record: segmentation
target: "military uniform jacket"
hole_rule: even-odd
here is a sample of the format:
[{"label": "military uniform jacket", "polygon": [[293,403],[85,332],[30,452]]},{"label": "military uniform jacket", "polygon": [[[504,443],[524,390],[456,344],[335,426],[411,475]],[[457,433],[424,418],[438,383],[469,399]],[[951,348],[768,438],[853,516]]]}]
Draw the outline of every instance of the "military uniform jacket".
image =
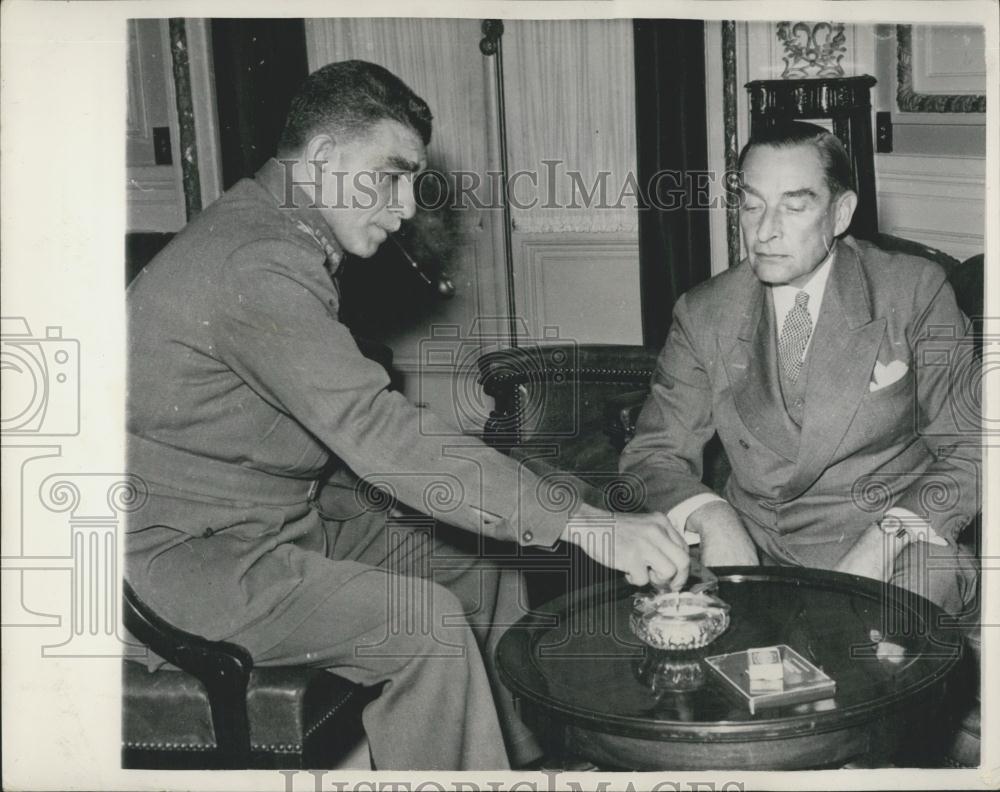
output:
[{"label": "military uniform jacket", "polygon": [[[391,391],[385,370],[361,355],[347,328],[338,321],[339,296],[322,243],[318,213],[279,209],[281,190],[272,163],[254,180],[243,180],[190,223],[137,277],[127,292],[129,351],[127,433],[129,471],[144,480],[149,496],[128,522],[126,576],[165,618],[205,636],[224,637],[258,620],[301,620],[324,595],[329,563],[300,550],[324,551],[320,520],[310,502],[318,475],[331,463],[379,485],[377,492],[467,530],[522,544],[554,545],[568,516],[542,502],[538,478],[512,461],[408,403],[401,394]],[[358,511],[373,506],[359,496]]]}]

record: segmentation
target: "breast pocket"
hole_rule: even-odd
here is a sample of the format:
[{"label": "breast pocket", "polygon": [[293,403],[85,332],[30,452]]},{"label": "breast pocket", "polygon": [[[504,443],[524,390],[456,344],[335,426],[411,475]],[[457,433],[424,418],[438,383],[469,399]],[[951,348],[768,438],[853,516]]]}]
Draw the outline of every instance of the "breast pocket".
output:
[{"label": "breast pocket", "polygon": [[915,378],[912,370],[908,370],[904,375],[894,382],[884,387],[867,393],[862,399],[852,427],[852,433],[863,439],[890,441],[912,434],[916,431],[916,418],[917,412]]}]

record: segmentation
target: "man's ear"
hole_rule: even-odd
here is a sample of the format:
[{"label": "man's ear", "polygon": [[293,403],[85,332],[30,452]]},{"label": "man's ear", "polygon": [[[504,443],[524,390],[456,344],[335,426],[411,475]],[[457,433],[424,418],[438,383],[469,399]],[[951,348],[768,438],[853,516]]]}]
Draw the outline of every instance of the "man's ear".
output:
[{"label": "man's ear", "polygon": [[848,190],[839,195],[835,202],[835,219],[834,236],[838,237],[846,231],[850,224],[857,206],[858,200],[857,194],[853,190]]},{"label": "man's ear", "polygon": [[307,142],[303,152],[306,167],[312,169],[312,163],[318,161],[322,163],[325,168],[337,168],[337,159],[340,153],[334,138],[328,134],[320,134],[313,137]]}]

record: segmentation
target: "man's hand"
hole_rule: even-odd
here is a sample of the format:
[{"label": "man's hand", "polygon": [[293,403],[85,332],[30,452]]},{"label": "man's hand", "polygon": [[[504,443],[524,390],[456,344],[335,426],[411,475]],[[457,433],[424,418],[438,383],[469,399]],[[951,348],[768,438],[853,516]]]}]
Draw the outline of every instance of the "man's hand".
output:
[{"label": "man's hand", "polygon": [[568,523],[562,536],[564,540],[577,545],[590,557],[605,566],[625,572],[627,580],[634,585],[640,586],[650,583],[662,588],[679,589],[687,579],[689,567],[688,547],[683,538],[662,513],[656,512],[644,514],[611,513],[582,504]]},{"label": "man's hand", "polygon": [[896,557],[911,541],[905,533],[899,537],[886,534],[877,524],[872,524],[864,531],[851,548],[834,567],[835,571],[862,576],[885,582],[889,580],[892,574]]},{"label": "man's hand", "polygon": [[738,514],[730,504],[721,500],[716,500],[700,506],[687,519],[686,530],[696,533],[701,537],[701,563],[706,566],[741,565],[755,565],[759,563],[757,551]]}]

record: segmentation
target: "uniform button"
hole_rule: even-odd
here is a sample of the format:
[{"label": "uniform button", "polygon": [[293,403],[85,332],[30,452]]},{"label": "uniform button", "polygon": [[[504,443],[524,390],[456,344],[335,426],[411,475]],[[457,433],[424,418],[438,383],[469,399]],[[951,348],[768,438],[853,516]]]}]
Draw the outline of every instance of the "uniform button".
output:
[{"label": "uniform button", "polygon": [[744,449],[749,449],[749,445],[744,439],[740,438],[739,441],[740,446]]},{"label": "uniform button", "polygon": [[531,542],[533,539],[533,534],[530,530],[523,532],[522,537],[525,542]]}]

